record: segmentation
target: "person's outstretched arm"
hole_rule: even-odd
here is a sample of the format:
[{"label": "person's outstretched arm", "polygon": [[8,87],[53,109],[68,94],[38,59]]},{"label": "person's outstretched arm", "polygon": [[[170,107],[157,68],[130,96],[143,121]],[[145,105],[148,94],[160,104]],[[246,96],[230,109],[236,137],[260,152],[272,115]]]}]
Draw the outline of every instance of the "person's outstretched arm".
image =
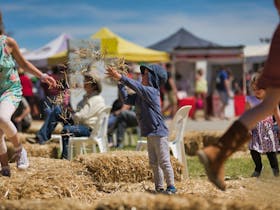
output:
[{"label": "person's outstretched arm", "polygon": [[8,36],[6,42],[11,54],[21,68],[39,78],[40,78],[41,81],[47,83],[50,87],[54,87],[56,86],[56,82],[55,79],[48,75],[43,73],[31,63],[25,59],[22,55],[20,51],[17,43],[13,38],[9,37]]}]

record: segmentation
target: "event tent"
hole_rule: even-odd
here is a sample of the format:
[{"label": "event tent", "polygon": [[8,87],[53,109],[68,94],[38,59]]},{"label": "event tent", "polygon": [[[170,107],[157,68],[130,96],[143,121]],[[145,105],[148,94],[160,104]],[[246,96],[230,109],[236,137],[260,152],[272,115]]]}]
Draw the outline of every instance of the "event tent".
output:
[{"label": "event tent", "polygon": [[68,60],[68,51],[66,50],[61,52],[60,52],[54,55],[49,57],[47,60],[48,65],[53,66],[51,65],[55,65],[61,63],[66,63]]},{"label": "event tent", "polygon": [[42,47],[36,50],[29,52],[25,54],[24,55],[25,58],[36,66],[40,68],[41,67],[45,67],[49,65],[50,65],[47,60],[53,56],[63,52],[67,50],[67,43],[70,38],[70,36],[66,34],[62,34],[56,38]]},{"label": "event tent", "polygon": [[183,28],[182,28],[177,31],[166,38],[148,47],[157,50],[162,50],[168,52],[170,54],[174,68],[174,73],[181,76],[182,81],[186,82],[190,88],[189,87],[187,91],[188,95],[192,95],[194,91],[195,81],[196,69],[201,68],[204,72],[204,74],[208,82],[208,92],[211,93],[214,88],[216,75],[222,65],[223,67],[231,69],[234,77],[238,81],[243,79],[243,71],[244,55],[243,50],[244,46],[240,45],[234,46],[225,46],[206,40],[195,35]]},{"label": "event tent", "polygon": [[101,29],[90,37],[93,39],[100,39],[101,41],[101,49],[103,53],[110,57],[118,57],[123,58],[127,61],[136,62],[167,62],[169,61],[169,57],[168,53],[160,51],[149,49],[138,45],[126,40],[115,34],[107,28],[101,28]]},{"label": "event tent", "polygon": [[176,32],[168,37],[150,46],[149,47],[149,48],[157,50],[163,50],[161,51],[171,52],[176,48],[180,47],[181,48],[198,48],[215,47],[219,46],[218,44],[205,40],[196,36],[185,29],[181,28]]},{"label": "event tent", "polygon": [[270,46],[270,44],[262,44],[258,45],[251,45],[245,46],[244,50],[244,54],[245,60],[244,58],[245,64],[245,71],[248,72],[252,70],[255,71],[259,69],[263,65],[267,58],[269,52]]},{"label": "event tent", "polygon": [[264,62],[266,59],[269,52],[270,44],[264,44],[260,45],[251,45],[245,46],[244,51],[244,55],[247,62]]}]

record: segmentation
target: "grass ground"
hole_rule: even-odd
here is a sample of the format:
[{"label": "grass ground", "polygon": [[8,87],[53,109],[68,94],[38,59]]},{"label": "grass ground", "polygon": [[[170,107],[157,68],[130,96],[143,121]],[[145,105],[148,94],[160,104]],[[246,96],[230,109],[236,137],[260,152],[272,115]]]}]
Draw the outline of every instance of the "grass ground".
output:
[{"label": "grass ground", "polygon": [[[242,178],[249,178],[253,172],[255,167],[252,159],[249,153],[249,151],[238,152],[233,155],[233,156],[229,158],[225,165],[225,175],[226,179],[233,180],[239,179]],[[205,177],[206,178],[205,172],[203,167],[200,163],[197,156],[187,156],[187,161],[189,173],[190,178],[201,178]],[[266,155],[262,155],[262,161],[264,168],[262,172],[262,176],[268,176],[268,177],[272,176],[272,171],[267,158]],[[135,151],[135,146],[126,146],[122,149],[126,150],[130,150]],[[280,159],[278,154],[278,162],[280,162]],[[112,151],[116,150],[118,150],[113,148]]]},{"label": "grass ground", "polygon": [[[253,161],[248,153],[247,152],[242,155],[239,155],[239,157],[233,157],[229,159],[228,160],[225,165],[225,175],[226,179],[228,179],[233,180],[241,178],[249,178],[253,172],[254,170],[254,165]],[[203,168],[198,159],[195,155],[194,157],[187,157],[187,161],[188,165],[189,173],[190,178],[195,178],[204,177],[205,173]],[[272,176],[272,171],[267,158],[265,155],[262,155],[262,161],[264,168],[262,174],[264,176]],[[278,162],[279,160],[279,155],[278,157]]]}]

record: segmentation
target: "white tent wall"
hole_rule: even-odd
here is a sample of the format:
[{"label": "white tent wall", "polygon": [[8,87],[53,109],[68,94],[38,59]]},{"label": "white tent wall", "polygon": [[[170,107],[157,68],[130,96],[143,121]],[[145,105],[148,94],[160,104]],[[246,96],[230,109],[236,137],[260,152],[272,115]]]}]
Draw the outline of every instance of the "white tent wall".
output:
[{"label": "white tent wall", "polygon": [[40,68],[44,68],[48,66],[48,58],[60,52],[67,50],[67,43],[70,38],[70,36],[66,34],[62,34],[56,38],[48,43],[42,47],[36,50],[29,52],[25,53],[23,56],[29,61],[37,67]]},{"label": "white tent wall", "polygon": [[263,65],[267,58],[267,56],[269,52],[270,44],[266,44],[264,45],[257,45],[247,46],[244,48],[245,64],[245,72],[248,72],[252,70],[255,71],[261,67]]}]

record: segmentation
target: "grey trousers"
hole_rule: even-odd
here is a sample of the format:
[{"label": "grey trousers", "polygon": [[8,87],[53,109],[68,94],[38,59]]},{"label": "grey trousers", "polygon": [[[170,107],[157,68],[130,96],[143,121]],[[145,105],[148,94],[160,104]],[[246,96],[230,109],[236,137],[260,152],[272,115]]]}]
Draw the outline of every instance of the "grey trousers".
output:
[{"label": "grey trousers", "polygon": [[170,155],[168,143],[168,137],[152,136],[148,136],[147,139],[149,161],[149,162],[154,174],[155,189],[162,188],[164,188],[164,177],[166,180],[167,186],[174,185],[174,172],[171,163],[170,159]]}]

